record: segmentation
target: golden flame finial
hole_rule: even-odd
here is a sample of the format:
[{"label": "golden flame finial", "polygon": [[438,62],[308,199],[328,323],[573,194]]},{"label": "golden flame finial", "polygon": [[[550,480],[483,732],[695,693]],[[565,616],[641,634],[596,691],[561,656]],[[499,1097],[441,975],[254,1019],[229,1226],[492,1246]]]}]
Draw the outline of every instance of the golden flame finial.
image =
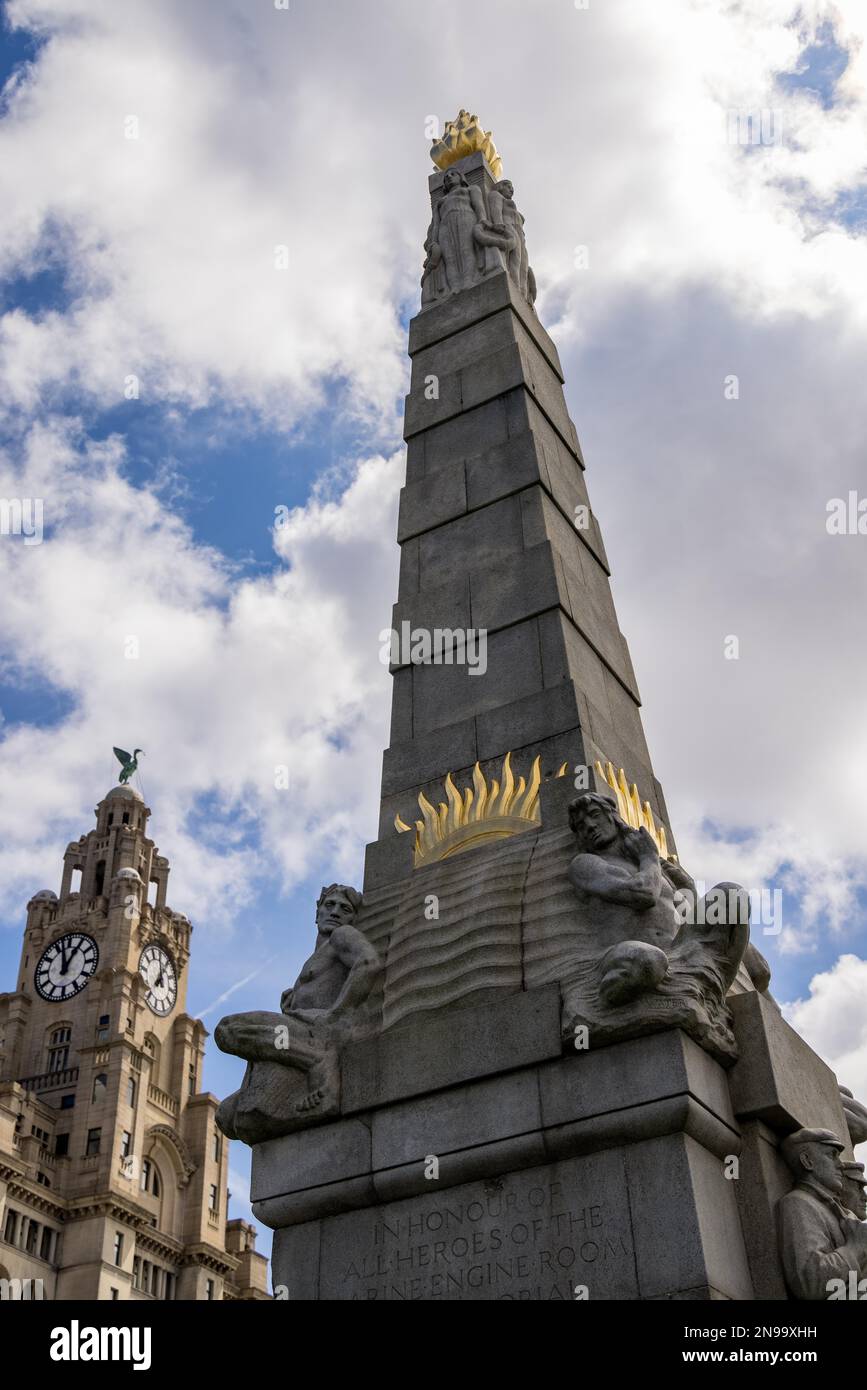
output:
[{"label": "golden flame finial", "polygon": [[430,153],[433,162],[440,170],[445,170],[458,160],[477,151],[483,153],[496,180],[502,178],[502,162],[498,154],[490,131],[484,131],[480,125],[477,116],[461,109],[456,121],[447,121],[441,138],[433,141]]}]

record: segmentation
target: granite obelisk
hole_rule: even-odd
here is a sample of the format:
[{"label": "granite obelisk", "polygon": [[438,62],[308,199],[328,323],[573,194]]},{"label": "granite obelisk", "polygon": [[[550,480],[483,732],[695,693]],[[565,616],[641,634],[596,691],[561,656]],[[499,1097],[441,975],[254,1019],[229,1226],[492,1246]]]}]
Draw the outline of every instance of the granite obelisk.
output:
[{"label": "granite obelisk", "polygon": [[225,1133],[253,1144],[253,1210],[275,1230],[274,1281],[279,1297],[314,1300],[782,1299],[821,1296],[826,1271],[867,1270],[867,1228],[841,1201],[845,1175],[860,1207],[858,1172],[844,1166],[867,1114],[784,1020],[768,991],[769,969],[751,937],[747,894],[731,882],[702,894],[674,854],[668,817],[643,734],[635,675],[614,613],[603,541],[586,493],[582,453],[565,405],[558,353],[538,319],[522,216],[489,134],[464,110],[436,144],[419,312],[410,325],[411,386],[406,404],[407,476],[400,507],[401,583],[391,627],[383,633],[395,680],[391,734],[384,758],[379,833],[367,849],[363,893],[332,883],[317,902],[315,949],[276,1012],[236,1015],[219,1023],[217,1043],[249,1062],[243,1084],[217,1114]]}]

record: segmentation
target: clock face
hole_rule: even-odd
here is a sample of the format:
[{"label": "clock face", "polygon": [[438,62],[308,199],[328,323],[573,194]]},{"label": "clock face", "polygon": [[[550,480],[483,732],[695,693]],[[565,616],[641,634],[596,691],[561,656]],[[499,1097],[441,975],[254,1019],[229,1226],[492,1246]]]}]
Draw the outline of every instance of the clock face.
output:
[{"label": "clock face", "polygon": [[89,935],[73,932],[62,936],[49,945],[42,954],[35,969],[34,980],[36,990],[43,999],[50,1002],[60,1002],[69,999],[83,990],[97,969],[99,954],[98,945]]},{"label": "clock face", "polygon": [[177,975],[175,965],[169,954],[160,946],[152,944],[145,947],[140,957],[139,970],[146,987],[146,1003],[155,1014],[165,1016],[172,1010],[177,998]]}]

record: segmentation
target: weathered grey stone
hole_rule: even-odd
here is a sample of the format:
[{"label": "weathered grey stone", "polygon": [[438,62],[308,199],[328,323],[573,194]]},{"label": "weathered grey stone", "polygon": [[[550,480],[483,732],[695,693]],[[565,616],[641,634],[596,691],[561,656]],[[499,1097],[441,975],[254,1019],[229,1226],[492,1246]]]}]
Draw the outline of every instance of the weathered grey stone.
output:
[{"label": "weathered grey stone", "polygon": [[501,397],[464,413],[414,436],[407,440],[407,482],[415,482],[418,478],[430,476],[444,467],[451,467],[456,459],[472,457],[507,442],[511,433],[508,419],[507,398]]},{"label": "weathered grey stone", "polygon": [[509,556],[498,564],[470,571],[471,623],[474,627],[486,629],[489,633],[567,603],[566,592],[551,545],[546,541],[540,545],[525,551],[518,557]]},{"label": "weathered grey stone", "polygon": [[731,1131],[731,1143],[737,1142],[737,1128],[729,1097],[725,1070],[680,1030],[673,1029],[642,1039],[634,1039],[574,1055],[539,1069],[542,1124],[547,1128],[610,1113],[645,1107],[663,1097],[691,1096]]},{"label": "weathered grey stone", "polygon": [[420,587],[424,590],[438,586],[448,576],[497,563],[509,554],[518,555],[524,551],[524,543],[519,496],[511,496],[427,532],[419,537],[420,571]]},{"label": "weathered grey stone", "polygon": [[404,879],[412,873],[414,856],[412,835],[398,833],[393,824],[394,811],[389,823],[382,827],[382,838],[367,844],[365,852],[364,881],[364,892],[368,893],[384,886]]},{"label": "weathered grey stone", "polygon": [[774,1130],[783,1134],[805,1126],[825,1128],[847,1140],[848,1132],[834,1074],[782,1017],[777,1007],[759,992],[739,994],[730,1001],[740,1058],[730,1074],[731,1095],[735,1112],[739,1119],[761,1119]]},{"label": "weathered grey stone", "polygon": [[504,1075],[475,1081],[459,1089],[454,1087],[379,1109],[372,1118],[373,1166],[378,1170],[412,1163],[423,1164],[427,1155],[436,1155],[441,1159],[448,1154],[470,1148],[481,1142],[489,1143],[538,1130],[540,1125],[539,1093],[535,1075],[527,1068]]},{"label": "weathered grey stone", "polygon": [[372,1142],[370,1126],[357,1119],[344,1118],[335,1122],[273,1140],[256,1143],[253,1152],[251,1175],[251,1201],[256,1201],[290,1192],[295,1192],[369,1174],[372,1169]]},{"label": "weathered grey stone", "polygon": [[511,282],[507,273],[503,271],[487,278],[464,292],[434,306],[412,319],[409,326],[408,352],[411,358],[433,345],[462,332],[469,325],[508,308],[520,321],[523,328],[532,338],[558,377],[563,380],[562,369],[556,346],[534,313]]},{"label": "weathered grey stone", "polygon": [[468,457],[465,462],[467,506],[472,510],[531,486],[541,483],[547,486],[547,476],[541,451],[534,436],[527,431],[491,448],[480,454]]},{"label": "weathered grey stone", "polygon": [[634,1245],[640,1298],[676,1297],[680,1291],[706,1287],[729,1299],[752,1299],[753,1290],[737,1213],[734,1183],[727,1180],[719,1160],[688,1136],[671,1135],[629,1146],[624,1153],[630,1196]]},{"label": "weathered grey stone", "polygon": [[348,1049],[344,1057],[342,1079],[342,1110],[347,1114],[496,1073],[561,1056],[559,989],[554,985],[531,991],[521,991],[497,1000],[467,1008],[415,1015],[409,1024],[395,1027]]},{"label": "weathered grey stone", "polygon": [[778,1201],[791,1187],[791,1178],[778,1151],[776,1136],[760,1121],[741,1121],[739,1125],[741,1140],[737,1181],[733,1182],[755,1298],[762,1300],[786,1300],[788,1296],[778,1249],[775,1209]]},{"label": "weathered grey stone", "polygon": [[473,765],[478,756],[474,718],[467,718],[460,722],[422,734],[404,743],[394,744],[384,752],[383,763],[382,794],[387,796],[442,776],[442,769],[454,764],[460,767]]},{"label": "weathered grey stone", "polygon": [[[472,653],[475,665],[438,663],[416,668],[413,692],[413,728],[417,737],[423,737],[429,732],[473,716],[478,719],[486,711],[502,707],[509,699],[530,697],[543,688],[535,621],[531,619],[487,634],[485,641],[485,666],[477,664],[482,654],[473,641]],[[504,753],[528,740],[521,739],[501,749]],[[480,739],[478,757],[489,756]],[[424,680],[417,679],[421,670]]]},{"label": "weathered grey stone", "polygon": [[579,760],[583,747],[578,736],[579,722],[576,690],[570,682],[565,682],[546,690],[541,689],[541,678],[538,691],[479,713],[476,720],[479,759],[499,757],[509,750],[523,749],[555,735],[574,732],[576,736],[569,744],[569,756]]},{"label": "weathered grey stone", "polygon": [[630,1208],[622,1156],[616,1154],[584,1158],[453,1188],[324,1222],[322,1227],[319,1297],[332,1299],[425,1300],[574,1300],[576,1284],[587,1286],[591,1299],[637,1297],[629,1213]]},{"label": "weathered grey stone", "polygon": [[[413,632],[423,631],[432,634],[437,631],[456,633],[464,644],[467,628],[479,626],[471,622],[469,577],[464,574],[452,574],[444,584],[428,587],[395,605],[392,614],[392,630],[398,635],[397,650],[398,660],[390,666],[393,674],[410,665],[417,669],[413,661]],[[452,648],[455,644],[453,639],[446,644]],[[410,624],[407,630],[403,624]]]},{"label": "weathered grey stone", "polygon": [[400,542],[462,514],[467,510],[467,495],[465,474],[463,464],[459,462],[451,469],[442,468],[436,473],[404,487],[401,494],[398,527],[398,541]]},{"label": "weathered grey stone", "polygon": [[320,1235],[321,1229],[319,1220],[279,1229],[274,1234],[272,1248],[272,1284],[276,1296],[291,1301],[316,1301],[319,1296]]},{"label": "weathered grey stone", "polygon": [[539,351],[520,320],[508,308],[469,324],[462,331],[415,354],[412,359],[412,391],[418,389],[427,377],[447,371],[472,371],[488,356],[518,343],[533,343],[533,351]]}]

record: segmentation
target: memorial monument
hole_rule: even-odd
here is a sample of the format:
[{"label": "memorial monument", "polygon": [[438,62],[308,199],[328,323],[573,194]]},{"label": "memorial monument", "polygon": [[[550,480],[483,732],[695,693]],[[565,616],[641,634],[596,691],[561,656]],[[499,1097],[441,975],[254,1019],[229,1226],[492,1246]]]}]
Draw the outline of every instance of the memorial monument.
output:
[{"label": "memorial monument", "polygon": [[378,836],[367,848],[363,893],[339,884],[322,889],[314,951],[277,1013],[234,1015],[218,1025],[218,1045],[248,1060],[242,1088],[217,1113],[225,1133],[253,1144],[252,1197],[257,1218],[274,1228],[274,1281],[297,1300],[773,1299],[831,1297],[824,1285],[847,1269],[866,1274],[862,1187],[850,1146],[867,1136],[867,1113],[787,1023],[769,993],[770,971],[750,933],[748,894],[731,882],[702,895],[676,856],[669,818],[643,733],[636,680],[612,602],[606,553],[584,480],[584,458],[565,404],[558,351],[537,317],[522,216],[490,135],[464,110],[432,147],[431,220],[424,246],[420,311],[410,324],[411,383],[405,413],[407,464],[398,528],[402,567],[392,625],[393,702],[390,744],[384,755]]}]

